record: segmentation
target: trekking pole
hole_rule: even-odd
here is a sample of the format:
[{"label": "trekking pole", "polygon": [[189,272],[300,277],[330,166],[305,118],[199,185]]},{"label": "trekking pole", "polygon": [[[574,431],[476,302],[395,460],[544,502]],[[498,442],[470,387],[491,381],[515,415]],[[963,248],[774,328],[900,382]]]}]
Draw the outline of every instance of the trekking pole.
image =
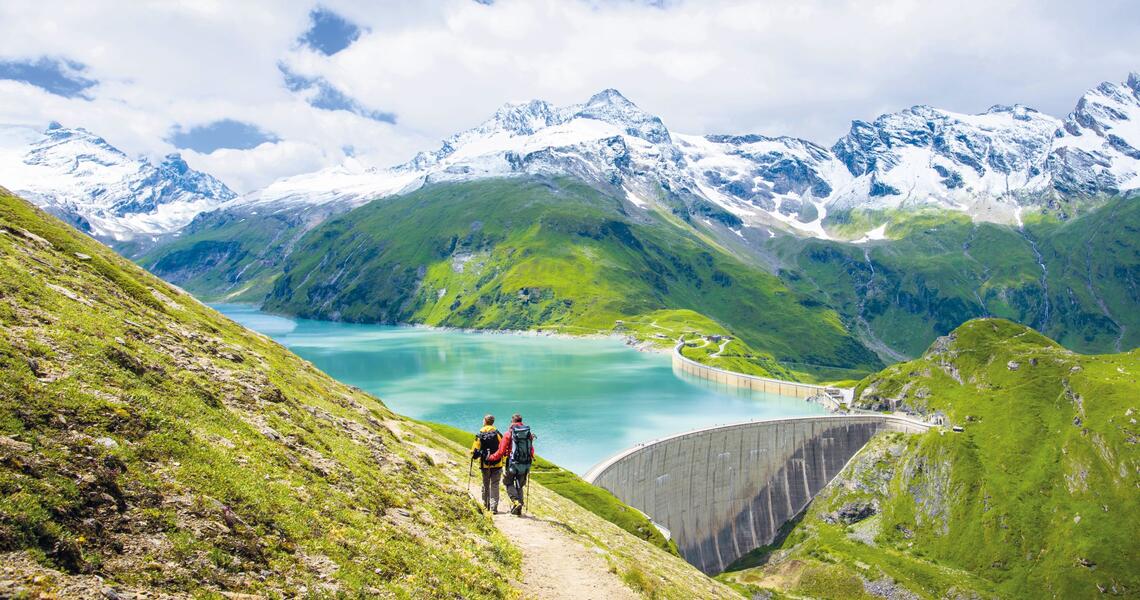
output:
[{"label": "trekking pole", "polygon": [[[530,491],[530,484],[531,480],[528,474],[526,485],[526,489],[525,498],[527,502],[533,502],[533,498]],[[524,503],[523,508],[524,513],[525,511],[525,507],[526,503]]]},{"label": "trekking pole", "polygon": [[467,481],[467,492],[470,496],[470,491],[473,467],[474,458],[469,461],[469,469]]}]

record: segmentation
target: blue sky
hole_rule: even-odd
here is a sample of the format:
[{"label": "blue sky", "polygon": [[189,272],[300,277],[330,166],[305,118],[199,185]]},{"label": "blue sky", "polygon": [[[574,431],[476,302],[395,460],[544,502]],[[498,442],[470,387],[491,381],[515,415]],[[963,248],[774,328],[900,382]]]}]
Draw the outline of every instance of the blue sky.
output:
[{"label": "blue sky", "polygon": [[159,156],[179,148],[192,166],[215,173],[239,191],[251,190],[278,178],[354,160],[366,166],[399,164],[457,131],[477,125],[505,102],[542,98],[558,104],[580,102],[602,88],[615,87],[678,132],[790,134],[830,146],[856,120],[922,103],[962,112],[981,112],[993,104],[1023,103],[1060,117],[1070,111],[1084,90],[1106,80],[1120,81],[1140,66],[1140,2],[1116,0],[1080,4],[1058,0],[961,0],[952,4],[913,0],[803,0],[796,2],[725,0],[495,0],[282,1],[125,3],[112,0],[10,0],[0,4],[0,122],[44,126],[52,120],[93,130],[128,152]]},{"label": "blue sky", "polygon": [[310,12],[310,28],[299,38],[301,42],[325,55],[330,56],[345,49],[358,39],[362,28],[338,14],[326,8],[318,6]]},{"label": "blue sky", "polygon": [[307,103],[312,107],[324,110],[343,110],[373,120],[395,124],[397,119],[395,114],[365,107],[360,102],[338,89],[322,76],[307,77],[294,72],[286,64],[278,64],[285,84],[289,90],[304,94]]},{"label": "blue sky", "polygon": [[223,148],[239,150],[247,150],[255,148],[264,143],[271,143],[278,140],[276,135],[263,131],[255,125],[230,119],[224,119],[201,125],[196,125],[184,130],[178,125],[167,139],[178,149],[190,149],[200,153],[210,153]]},{"label": "blue sky", "polygon": [[82,74],[86,68],[83,64],[71,60],[49,57],[40,57],[36,59],[0,59],[0,80],[11,80],[29,83],[50,93],[68,98],[82,97],[87,98],[86,91],[97,83]]}]

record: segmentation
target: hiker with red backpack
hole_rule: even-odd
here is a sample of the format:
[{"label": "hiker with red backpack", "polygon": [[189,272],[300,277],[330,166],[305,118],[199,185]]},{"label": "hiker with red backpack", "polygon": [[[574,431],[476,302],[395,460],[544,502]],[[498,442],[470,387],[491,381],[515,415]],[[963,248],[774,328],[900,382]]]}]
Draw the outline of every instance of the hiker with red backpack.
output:
[{"label": "hiker with red backpack", "polygon": [[471,461],[479,460],[482,477],[482,499],[484,507],[493,514],[498,514],[499,486],[503,468],[504,459],[488,460],[499,449],[504,436],[494,427],[495,417],[488,413],[483,420],[483,426],[475,437],[471,453]]},{"label": "hiker with red backpack", "polygon": [[506,473],[503,479],[511,503],[510,513],[521,517],[524,503],[523,492],[534,457],[534,447],[533,443],[536,437],[531,431],[530,427],[523,423],[521,415],[516,413],[512,417],[510,426],[497,451],[489,456],[486,460],[492,463],[506,459]]}]

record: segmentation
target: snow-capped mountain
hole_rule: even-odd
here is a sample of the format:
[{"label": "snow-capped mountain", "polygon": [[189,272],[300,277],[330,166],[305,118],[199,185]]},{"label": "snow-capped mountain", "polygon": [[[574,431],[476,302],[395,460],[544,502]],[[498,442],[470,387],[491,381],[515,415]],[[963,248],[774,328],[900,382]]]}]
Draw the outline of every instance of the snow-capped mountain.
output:
[{"label": "snow-capped mountain", "polygon": [[921,106],[879,117],[872,123],[855,121],[848,135],[831,147],[835,158],[842,162],[854,179],[830,199],[831,205],[844,208],[865,207],[895,207],[905,204],[932,204],[967,210],[977,215],[993,209],[993,203],[1014,210],[1019,197],[1040,192],[1049,186],[1050,177],[1045,168],[1052,141],[1061,121],[1023,106],[994,106],[983,114],[967,115]]},{"label": "snow-capped mountain", "polygon": [[160,164],[129,157],[102,138],[82,128],[71,129],[54,122],[43,132],[24,126],[0,126],[0,183],[98,238],[110,243],[147,240],[178,231],[200,213],[217,209],[236,197],[235,193],[212,176],[191,169],[178,154],[167,155]]},{"label": "snow-capped mountain", "polygon": [[1023,211],[1043,205],[1065,212],[1065,199],[1132,192],[1140,185],[1140,76],[1132,74],[1124,84],[1103,83],[1085,94],[1068,117],[1061,120],[1020,105],[995,107],[974,116],[919,105],[867,121],[854,121],[849,132],[828,148],[799,138],[755,135],[687,135],[670,131],[659,118],[644,111],[614,89],[602,91],[581,104],[558,107],[541,100],[505,105],[479,126],[449,137],[436,151],[420,153],[403,165],[382,169],[350,162],[320,171],[286,178],[239,198],[215,178],[189,169],[176,154],[158,164],[132,159],[90,132],[53,125],[42,133],[25,127],[0,127],[0,182],[107,241],[147,239],[178,231],[199,214],[222,207],[274,211],[321,207],[320,214],[335,214],[379,197],[405,193],[430,183],[529,174],[572,176],[626,198],[631,211],[648,210],[658,205],[741,232],[743,226],[829,237],[823,225],[829,211],[933,206],[964,211],[977,220],[1017,223]]},{"label": "snow-capped mountain", "polygon": [[282,205],[337,203],[353,206],[378,197],[410,191],[427,183],[526,174],[568,175],[624,194],[634,211],[658,202],[676,208],[678,199],[699,218],[716,218],[731,228],[750,226],[828,237],[822,223],[829,211],[933,206],[964,211],[979,220],[1017,223],[1024,208],[1056,204],[1059,199],[1131,192],[1140,184],[1140,76],[1132,74],[1124,84],[1105,83],[1088,92],[1064,121],[1021,105],[995,106],[981,114],[962,114],[920,105],[868,121],[854,121],[849,132],[829,148],[798,138],[754,135],[687,135],[669,131],[659,118],[647,113],[613,89],[596,94],[583,104],[557,107],[541,100],[505,105],[481,125],[448,138],[437,151],[421,153],[407,163],[386,170],[351,164],[282,180],[237,202]]},{"label": "snow-capped mountain", "polygon": [[662,182],[687,176],[683,156],[671,142],[670,134],[660,119],[641,110],[615,90],[604,90],[585,103],[557,108],[542,100],[505,105],[483,124],[448,138],[437,151],[420,153],[407,163],[387,169],[365,168],[353,161],[313,173],[282,179],[239,200],[238,204],[269,205],[280,208],[333,202],[356,206],[377,197],[407,192],[429,183],[526,174],[572,175],[592,183],[613,185],[620,188],[641,174]]},{"label": "snow-capped mountain", "polygon": [[1140,187],[1140,74],[1131,73],[1124,84],[1103,83],[1083,96],[1055,135],[1054,150],[1049,158],[1049,170],[1054,174],[1054,188],[1063,193],[1089,194],[1099,192],[1119,193]]}]

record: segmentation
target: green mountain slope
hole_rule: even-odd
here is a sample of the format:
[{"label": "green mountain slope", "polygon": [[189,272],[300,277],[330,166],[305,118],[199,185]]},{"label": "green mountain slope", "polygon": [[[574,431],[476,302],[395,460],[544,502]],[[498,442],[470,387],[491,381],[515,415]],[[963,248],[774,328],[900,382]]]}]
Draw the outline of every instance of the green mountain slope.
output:
[{"label": "green mountain slope", "polygon": [[972,320],[936,342],[920,359],[893,366],[861,382],[856,394],[862,407],[905,406],[922,413],[941,412],[964,432],[931,431],[919,436],[888,435],[870,443],[816,501],[780,545],[755,553],[724,579],[810,597],[873,597],[870,591],[894,590],[894,597],[905,597],[905,590],[924,598],[995,596],[1010,598],[1088,598],[1104,592],[1126,597],[1140,592],[1140,557],[1135,548],[1140,535],[1140,452],[1137,447],[1140,411],[1140,351],[1100,356],[1075,354],[1026,327],[997,319]]},{"label": "green mountain slope", "polygon": [[304,233],[337,211],[332,205],[271,212],[250,208],[226,210],[199,215],[177,238],[150,251],[138,259],[139,263],[153,273],[207,301],[260,302],[272,288],[272,284],[281,271],[281,264],[296,242]]},{"label": "green mountain slope", "polygon": [[[98,574],[105,582],[86,592],[99,595],[101,585],[144,593],[189,593],[200,597],[247,592],[268,597],[371,596],[413,598],[518,596],[511,583],[520,577],[520,555],[465,492],[465,450],[426,427],[393,414],[376,399],[334,381],[267,338],[244,329],[25,202],[0,190],[0,564],[0,594],[78,594],[76,584]],[[604,552],[615,573],[632,573],[663,597],[724,596],[726,591],[675,557],[537,485],[533,488],[542,514]]]},{"label": "green mountain slope", "polygon": [[[861,211],[828,215],[828,229],[841,237],[886,223],[888,240],[857,244],[780,235],[749,249],[732,233],[702,226],[681,210],[633,222],[614,199],[567,181],[549,182],[541,193],[531,194],[539,184],[512,180],[459,184],[480,211],[456,211],[454,186],[434,186],[406,198],[384,199],[400,207],[362,209],[306,243],[307,258],[286,259],[303,235],[337,211],[325,207],[260,214],[255,210],[219,212],[201,217],[176,239],[139,260],[147,269],[207,300],[268,302],[276,310],[329,318],[418,322],[481,327],[547,327],[574,334],[611,330],[614,318],[643,324],[626,328],[642,340],[664,333],[645,318],[646,310],[693,310],[698,319],[742,336],[722,357],[706,359],[747,372],[795,378],[788,370],[797,369],[825,379],[856,377],[875,367],[860,348],[831,339],[844,328],[887,363],[919,355],[932,340],[971,318],[997,316],[1034,326],[1070,348],[1085,352],[1119,351],[1140,345],[1140,219],[1140,205],[1132,199],[1111,199],[1067,222],[1027,213],[1025,229],[972,221],[964,214],[941,211]],[[328,266],[312,259],[327,245],[361,240],[389,246],[362,248],[353,257],[338,249],[339,269],[308,280],[295,278],[275,286],[283,271]],[[806,326],[789,333],[788,311],[767,301],[788,290],[796,292],[777,304],[832,308],[839,318],[830,329]],[[724,293],[745,288],[739,277],[727,278],[726,261],[763,293],[758,298]],[[369,232],[343,224],[367,214]],[[755,276],[756,271],[775,270],[782,282]],[[517,219],[504,219],[531,193]],[[353,294],[333,292],[337,285],[353,285]],[[443,223],[448,235],[433,237],[434,227]],[[692,322],[681,328],[711,334]],[[737,253],[727,258],[717,239]],[[520,252],[491,252],[500,245]],[[394,268],[391,272],[375,272],[381,264]],[[853,372],[824,367],[855,367]],[[488,232],[471,230],[489,224]],[[625,245],[635,239],[642,248]]]},{"label": "green mountain slope", "polygon": [[1024,230],[987,223],[973,223],[962,214],[941,212],[850,214],[841,218],[862,223],[889,223],[886,232],[890,240],[862,245],[786,237],[771,240],[772,250],[785,265],[780,276],[790,287],[840,312],[867,344],[878,349],[887,360],[917,356],[930,343],[972,317],[997,316],[1033,326],[1075,350],[1086,352],[1124,351],[1140,344],[1140,253],[1140,202],[1118,198],[1098,209],[1063,223],[1045,219],[1029,220]]},{"label": "green mountain slope", "polygon": [[757,350],[754,365],[771,365],[771,356],[809,365],[873,368],[879,360],[851,337],[833,311],[801,299],[775,277],[745,264],[718,247],[707,237],[672,214],[657,213],[644,222],[626,216],[619,200],[571,180],[504,179],[432,186],[401,197],[374,202],[320,225],[299,241],[264,305],[266,310],[307,317],[369,322],[417,322],[444,326],[519,329],[545,328],[570,333],[612,332],[619,321],[641,322],[644,316],[663,309],[686,309],[712,319]]}]

